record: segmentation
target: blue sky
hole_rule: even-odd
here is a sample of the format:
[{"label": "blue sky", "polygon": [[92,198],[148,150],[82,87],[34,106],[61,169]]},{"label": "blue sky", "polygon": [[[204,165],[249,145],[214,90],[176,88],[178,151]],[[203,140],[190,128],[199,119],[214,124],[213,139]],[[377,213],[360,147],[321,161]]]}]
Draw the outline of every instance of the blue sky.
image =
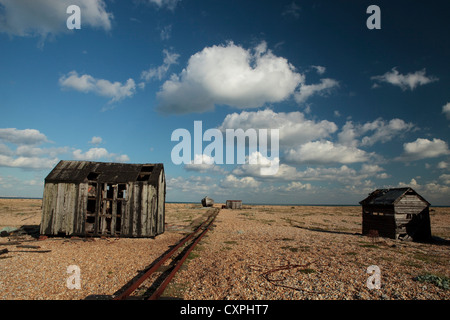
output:
[{"label": "blue sky", "polygon": [[[0,196],[42,197],[44,179],[59,160],[83,160],[137,163],[165,163],[168,201],[200,201],[206,194],[218,201],[241,199],[248,203],[329,204],[356,204],[376,188],[411,186],[434,205],[450,205],[450,78],[449,1],[225,1],[151,0],[120,1],[100,0],[0,0]],[[260,165],[215,163],[205,155],[203,164],[174,164],[170,154],[178,142],[170,140],[172,133],[179,128],[187,129],[193,135],[194,121],[202,121],[203,129],[279,129],[279,171],[273,176],[261,176]],[[66,8],[73,4],[80,8],[81,29],[68,30]],[[368,29],[366,22],[372,13],[365,12],[371,4],[380,7],[380,29]]]}]

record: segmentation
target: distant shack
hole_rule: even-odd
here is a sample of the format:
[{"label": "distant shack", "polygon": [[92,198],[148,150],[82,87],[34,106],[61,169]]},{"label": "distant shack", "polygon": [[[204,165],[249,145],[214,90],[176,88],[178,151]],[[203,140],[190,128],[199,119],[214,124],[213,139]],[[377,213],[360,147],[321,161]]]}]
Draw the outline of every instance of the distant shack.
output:
[{"label": "distant shack", "polygon": [[242,209],[242,200],[226,200],[226,205],[224,206],[228,209]]},{"label": "distant shack", "polygon": [[404,188],[378,189],[373,192],[365,199],[360,202],[362,206],[362,235],[369,235],[375,231],[379,236],[395,239],[409,239],[422,241],[431,239],[431,232],[429,211],[430,203],[411,188],[408,187]]},{"label": "distant shack", "polygon": [[60,161],[45,179],[42,214],[40,233],[44,235],[110,236],[131,237],[152,237],[164,232],[166,183],[163,164],[139,164],[107,163],[83,161]]},{"label": "distant shack", "polygon": [[201,200],[202,206],[205,207],[212,207],[214,204],[214,200],[211,198],[207,196]]}]

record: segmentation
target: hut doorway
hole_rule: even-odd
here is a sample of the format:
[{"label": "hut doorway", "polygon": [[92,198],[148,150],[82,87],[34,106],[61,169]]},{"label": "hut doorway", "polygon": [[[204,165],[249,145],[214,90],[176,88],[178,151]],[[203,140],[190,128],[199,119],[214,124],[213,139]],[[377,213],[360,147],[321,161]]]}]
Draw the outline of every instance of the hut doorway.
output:
[{"label": "hut doorway", "polygon": [[88,194],[87,207],[85,219],[85,235],[94,235],[96,232],[98,205],[98,184],[95,182],[89,182],[88,187]]},{"label": "hut doorway", "polygon": [[120,236],[122,221],[122,214],[125,209],[127,198],[127,184],[95,183],[90,181],[88,188],[88,196],[85,226],[85,235],[97,235]]}]

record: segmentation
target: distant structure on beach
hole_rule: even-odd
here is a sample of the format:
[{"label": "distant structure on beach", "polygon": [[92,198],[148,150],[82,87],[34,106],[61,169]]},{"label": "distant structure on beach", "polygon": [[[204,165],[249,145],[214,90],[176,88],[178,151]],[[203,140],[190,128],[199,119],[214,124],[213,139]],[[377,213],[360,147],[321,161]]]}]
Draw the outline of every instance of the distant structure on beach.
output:
[{"label": "distant structure on beach", "polygon": [[131,237],[152,237],[164,232],[166,183],[163,164],[138,164],[108,163],[81,161],[60,161],[45,179],[42,214],[40,233],[44,235],[112,236]]},{"label": "distant structure on beach", "polygon": [[226,203],[225,208],[230,209],[241,209],[242,207],[242,200],[226,200]]},{"label": "distant structure on beach", "polygon": [[205,207],[212,207],[214,204],[214,200],[211,198],[207,196],[201,200],[202,206]]},{"label": "distant structure on beach", "polygon": [[431,237],[431,232],[429,211],[430,203],[411,188],[408,187],[404,188],[378,189],[373,192],[365,199],[360,202],[362,206],[362,235],[376,234],[382,237],[396,239],[429,240]]}]

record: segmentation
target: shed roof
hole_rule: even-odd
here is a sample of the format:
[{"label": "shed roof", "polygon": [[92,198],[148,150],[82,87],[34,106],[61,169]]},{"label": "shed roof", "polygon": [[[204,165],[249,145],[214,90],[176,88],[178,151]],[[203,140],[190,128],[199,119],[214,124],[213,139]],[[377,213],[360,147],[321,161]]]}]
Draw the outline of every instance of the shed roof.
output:
[{"label": "shed roof", "polygon": [[431,204],[410,187],[405,187],[403,188],[379,189],[378,189],[371,193],[368,197],[358,203],[362,205],[393,205],[397,203],[401,198],[407,194],[417,195],[420,199],[428,205]]},{"label": "shed roof", "polygon": [[135,164],[115,163],[83,161],[73,161],[61,160],[49,174],[45,179],[45,182],[59,183],[57,182],[74,183],[86,182],[89,180],[93,180],[104,183],[123,183],[137,181],[154,181],[156,182],[163,167],[162,163],[154,164]]}]

